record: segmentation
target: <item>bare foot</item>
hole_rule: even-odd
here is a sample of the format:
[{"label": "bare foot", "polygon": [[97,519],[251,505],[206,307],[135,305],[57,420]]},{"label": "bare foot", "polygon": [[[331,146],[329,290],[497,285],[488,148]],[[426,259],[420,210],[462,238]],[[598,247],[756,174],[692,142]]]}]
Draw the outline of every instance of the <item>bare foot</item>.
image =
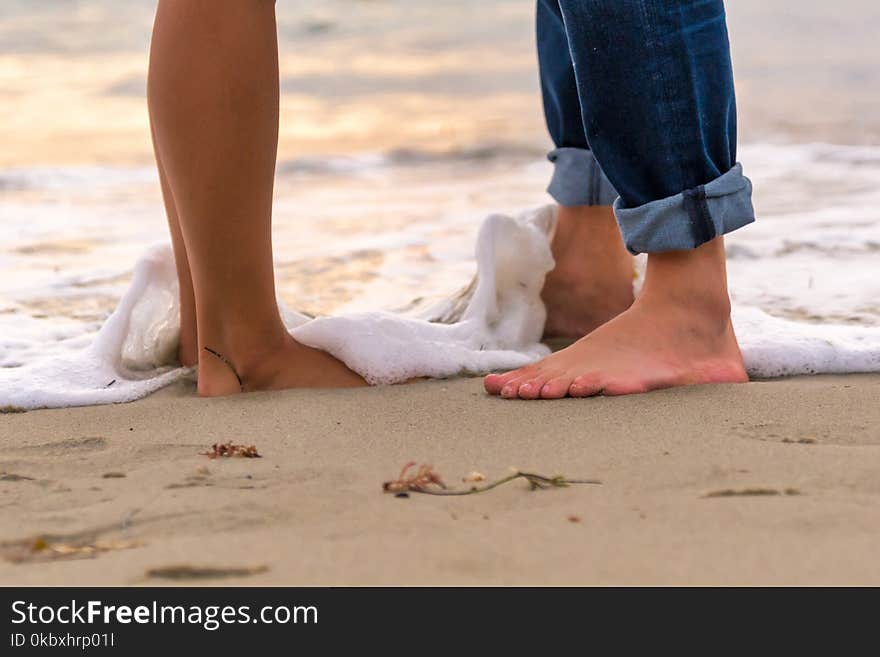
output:
[{"label": "bare foot", "polygon": [[722,238],[718,238],[694,250],[650,255],[643,293],[631,308],[572,345],[534,364],[507,373],[487,376],[484,383],[487,392],[507,398],[536,399],[641,393],[660,388],[707,383],[745,383],[748,379],[730,320],[730,305],[727,292]]},{"label": "bare foot", "polygon": [[274,349],[262,349],[245,357],[240,354],[234,357],[208,347],[199,360],[198,392],[200,396],[220,396],[245,392],[294,388],[336,388],[366,386],[366,381],[328,353],[297,343],[290,334],[284,333]]},{"label": "bare foot", "polygon": [[548,310],[544,337],[580,338],[626,310],[633,302],[633,258],[625,249],[612,208],[608,206],[588,206],[566,207],[560,206],[557,226],[551,247],[557,265],[547,276],[541,296]]}]

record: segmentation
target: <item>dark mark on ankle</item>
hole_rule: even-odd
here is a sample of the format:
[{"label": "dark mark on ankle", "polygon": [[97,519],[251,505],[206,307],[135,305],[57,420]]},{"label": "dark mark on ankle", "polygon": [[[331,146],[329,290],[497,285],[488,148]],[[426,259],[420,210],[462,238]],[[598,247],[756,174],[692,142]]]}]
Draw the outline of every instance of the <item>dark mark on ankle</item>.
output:
[{"label": "dark mark on ankle", "polygon": [[215,356],[228,366],[235,376],[239,384],[241,392],[244,392],[244,384],[242,379],[235,368],[229,360],[224,356],[218,352],[206,346],[204,350]]}]

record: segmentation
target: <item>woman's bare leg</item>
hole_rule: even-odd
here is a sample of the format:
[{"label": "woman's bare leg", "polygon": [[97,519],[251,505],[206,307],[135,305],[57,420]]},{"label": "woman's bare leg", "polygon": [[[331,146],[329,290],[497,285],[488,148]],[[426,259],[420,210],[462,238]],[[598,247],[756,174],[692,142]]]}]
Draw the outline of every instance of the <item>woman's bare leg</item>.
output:
[{"label": "woman's bare leg", "polygon": [[158,150],[155,146],[155,136],[153,136],[154,147],[162,194],[171,235],[179,286],[180,323],[181,329],[178,356],[182,365],[189,367],[198,364],[198,347],[195,297],[191,273],[176,206]]},{"label": "woman's bare leg", "polygon": [[273,0],[160,0],[153,34],[148,85],[149,104],[158,156],[174,201],[193,284],[199,348],[199,394],[210,396],[239,392],[239,376],[246,389],[273,389],[304,386],[324,387],[363,385],[363,380],[331,356],[296,343],[284,328],[276,303],[271,238],[272,193],[278,135],[279,95],[277,40]]}]

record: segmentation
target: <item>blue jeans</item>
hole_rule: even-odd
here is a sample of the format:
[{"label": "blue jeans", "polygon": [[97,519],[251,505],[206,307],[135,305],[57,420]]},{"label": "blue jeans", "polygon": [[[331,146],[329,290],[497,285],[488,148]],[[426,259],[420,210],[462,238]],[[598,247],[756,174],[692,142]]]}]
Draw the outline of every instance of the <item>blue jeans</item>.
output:
[{"label": "blue jeans", "polygon": [[548,156],[555,166],[548,191],[561,206],[613,204],[624,242],[631,253],[650,253],[693,248],[754,221],[750,184],[736,160],[736,104],[723,0],[538,0],[537,31],[542,91],[547,125],[556,147]]}]

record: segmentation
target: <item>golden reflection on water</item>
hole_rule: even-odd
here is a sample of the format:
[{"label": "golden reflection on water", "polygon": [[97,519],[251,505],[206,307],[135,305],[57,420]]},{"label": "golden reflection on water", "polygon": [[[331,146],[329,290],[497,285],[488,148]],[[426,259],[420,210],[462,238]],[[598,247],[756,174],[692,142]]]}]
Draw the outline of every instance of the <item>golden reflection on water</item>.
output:
[{"label": "golden reflection on water", "polygon": [[[484,52],[463,52],[452,54],[401,57],[365,55],[354,58],[344,71],[319,58],[299,55],[282,57],[282,77],[285,81],[281,107],[279,155],[281,159],[313,154],[333,154],[382,151],[398,148],[441,150],[482,143],[536,143],[543,139],[543,122],[536,88],[487,94],[474,93],[466,97],[452,91],[431,89],[430,75],[461,72],[475,56],[480,58],[482,74],[513,74],[532,63],[529,55],[513,60]],[[145,96],[146,54],[100,54],[69,57],[48,54],[0,55],[0,166],[148,163],[152,157]],[[345,76],[352,79],[368,74],[395,87],[394,79],[402,83],[390,91],[379,89],[342,98],[338,93],[297,93],[296,76]],[[311,80],[309,90],[322,82]],[[419,91],[419,79],[427,80]]]},{"label": "golden reflection on water", "polygon": [[[492,2],[481,5],[460,2],[434,6],[423,3],[287,3],[279,6],[282,101],[280,155],[282,159],[312,154],[374,152],[404,147],[439,151],[484,143],[547,144],[537,80],[532,3]],[[146,163],[152,159],[144,97],[151,3],[138,1],[121,7],[102,0],[81,1],[73,9],[12,9],[0,21],[0,126],[0,168],[35,164]],[[876,37],[880,22],[880,5],[872,0],[847,0],[832,16],[823,1],[739,0],[727,6],[736,73],[743,142],[780,138],[838,143],[880,143],[880,44]],[[32,46],[46,39],[49,30],[62,49]]]},{"label": "golden reflection on water", "polygon": [[[456,288],[472,275],[470,253],[479,216],[483,211],[520,208],[541,202],[548,171],[539,154],[549,143],[542,116],[533,39],[533,3],[411,3],[403,14],[404,2],[357,3],[360,14],[348,16],[344,2],[298,3],[288,1],[282,33],[308,13],[327,11],[334,28],[310,41],[301,32],[281,38],[282,96],[275,233],[279,291],[290,305],[319,314],[366,301],[370,308],[403,301],[417,293],[430,297]],[[152,165],[145,93],[150,2],[79,1],[76,20],[109,26],[120,15],[131,19],[126,28],[143,41],[130,45],[112,33],[116,49],[90,51],[89,39],[106,28],[72,29],[67,52],[6,47],[30,28],[38,37],[52,23],[0,21],[0,169],[52,165]],[[847,0],[832,16],[823,1],[739,0],[728,3],[743,141],[815,141],[880,144],[880,5],[873,0]],[[126,273],[144,244],[168,238],[155,181],[133,183],[119,192],[112,185],[72,190],[8,185],[0,177],[0,223],[13,229],[2,255],[21,281],[39,281],[31,298],[21,298],[8,282],[9,300],[0,299],[0,311],[94,319],[110,311],[128,279]],[[492,161],[405,166],[340,176],[325,172],[312,175],[284,168],[292,161],[310,156],[470,150],[501,145]],[[853,195],[832,178],[813,179],[804,170],[757,191],[763,212],[811,211],[818,204],[830,205]],[[53,215],[53,228],[77,227],[77,235],[16,237],[28,209]],[[110,23],[89,17],[89,4],[101,6]],[[470,226],[460,219],[474,212]],[[148,229],[127,228],[142,222]]]}]

